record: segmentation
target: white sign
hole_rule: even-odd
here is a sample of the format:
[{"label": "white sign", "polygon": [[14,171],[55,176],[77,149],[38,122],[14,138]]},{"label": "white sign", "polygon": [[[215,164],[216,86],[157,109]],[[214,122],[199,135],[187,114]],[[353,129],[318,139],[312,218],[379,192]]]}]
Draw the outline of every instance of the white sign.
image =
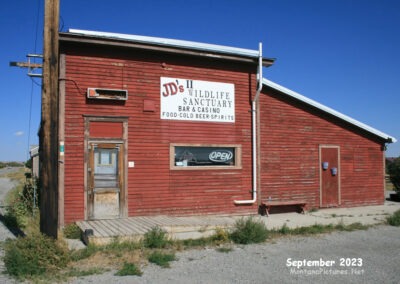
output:
[{"label": "white sign", "polygon": [[200,121],[217,122],[235,122],[235,95],[234,84],[174,78],[160,77],[160,83],[161,119]]}]

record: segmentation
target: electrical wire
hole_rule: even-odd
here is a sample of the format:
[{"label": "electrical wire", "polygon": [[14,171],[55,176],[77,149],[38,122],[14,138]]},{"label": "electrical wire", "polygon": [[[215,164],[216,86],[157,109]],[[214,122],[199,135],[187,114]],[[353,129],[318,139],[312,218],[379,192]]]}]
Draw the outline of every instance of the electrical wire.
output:
[{"label": "electrical wire", "polygon": [[[29,115],[27,144],[27,159],[30,159],[30,143],[31,130],[32,116],[33,98],[34,88],[34,84],[39,85],[37,82],[36,83],[32,77],[31,79],[31,90],[30,94]],[[36,22],[35,29],[34,50],[35,55],[37,51],[38,32],[39,28],[39,19],[41,3],[40,4],[41,0],[37,1]]]}]

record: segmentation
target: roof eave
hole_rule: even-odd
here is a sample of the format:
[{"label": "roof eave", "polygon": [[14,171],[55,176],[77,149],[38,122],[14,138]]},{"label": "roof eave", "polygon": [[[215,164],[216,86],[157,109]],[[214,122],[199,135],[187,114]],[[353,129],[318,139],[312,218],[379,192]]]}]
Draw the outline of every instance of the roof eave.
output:
[{"label": "roof eave", "polygon": [[[70,32],[60,32],[60,41],[76,42],[106,45],[122,46],[127,47],[144,49],[172,53],[177,53],[185,55],[197,56],[228,60],[237,61],[253,64],[258,64],[258,51],[210,44],[152,37],[141,36],[112,33],[90,31],[70,29]],[[263,66],[267,67],[272,66],[275,60],[270,58],[262,58]]]}]

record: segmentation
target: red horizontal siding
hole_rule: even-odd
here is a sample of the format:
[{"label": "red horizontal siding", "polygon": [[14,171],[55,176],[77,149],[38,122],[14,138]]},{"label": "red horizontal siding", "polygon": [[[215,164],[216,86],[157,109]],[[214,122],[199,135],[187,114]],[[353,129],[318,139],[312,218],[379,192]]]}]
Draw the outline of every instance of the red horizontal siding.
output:
[{"label": "red horizontal siding", "polygon": [[319,145],[335,145],[340,147],[340,188],[341,206],[348,206],[378,204],[382,204],[384,200],[383,180],[384,176],[383,153],[381,149],[381,144],[360,131],[352,130],[346,125],[311,108],[292,101],[286,100],[280,95],[271,91],[265,91],[261,98],[261,181],[261,192],[262,198],[292,199],[307,199],[309,207],[319,207],[320,197],[320,182]]},{"label": "red horizontal siding", "polygon": [[90,137],[105,138],[122,138],[123,136],[123,127],[122,123],[118,122],[110,122],[96,121],[92,121],[91,123],[90,121],[89,129]]},{"label": "red horizontal siding", "polygon": [[[92,50],[82,50],[66,54],[65,109],[65,219],[67,223],[84,218],[84,115],[111,116],[128,116],[128,131],[127,160],[135,162],[135,167],[127,169],[128,215],[181,214],[200,214],[245,212],[256,211],[248,206],[235,207],[233,199],[249,199],[251,187],[251,118],[249,101],[252,92],[255,88],[254,79],[255,68],[250,69],[247,65],[235,66],[228,64],[177,58],[166,55],[158,58],[149,54],[115,54],[111,57],[109,51],[100,51],[96,56]],[[160,120],[160,80],[161,76],[230,83],[235,84],[236,123],[197,122]],[[242,169],[226,170],[170,170],[170,143],[239,144],[242,148]],[[88,100],[85,95],[87,87],[118,89],[127,89],[129,94],[128,100],[122,103],[114,103],[107,101]],[[154,112],[148,112],[144,106],[144,100],[154,101]],[[167,62],[167,68],[161,67],[163,62]]]}]

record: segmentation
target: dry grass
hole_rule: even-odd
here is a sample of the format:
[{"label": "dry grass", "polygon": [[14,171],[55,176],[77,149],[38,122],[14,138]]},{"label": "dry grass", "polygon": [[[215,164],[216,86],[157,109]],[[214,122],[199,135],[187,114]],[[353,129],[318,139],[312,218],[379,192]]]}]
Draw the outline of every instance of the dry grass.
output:
[{"label": "dry grass", "polygon": [[16,170],[12,172],[6,173],[1,174],[0,177],[7,178],[21,182],[21,183],[25,181],[25,173],[29,171],[29,169],[22,167],[20,168],[16,168]]}]

